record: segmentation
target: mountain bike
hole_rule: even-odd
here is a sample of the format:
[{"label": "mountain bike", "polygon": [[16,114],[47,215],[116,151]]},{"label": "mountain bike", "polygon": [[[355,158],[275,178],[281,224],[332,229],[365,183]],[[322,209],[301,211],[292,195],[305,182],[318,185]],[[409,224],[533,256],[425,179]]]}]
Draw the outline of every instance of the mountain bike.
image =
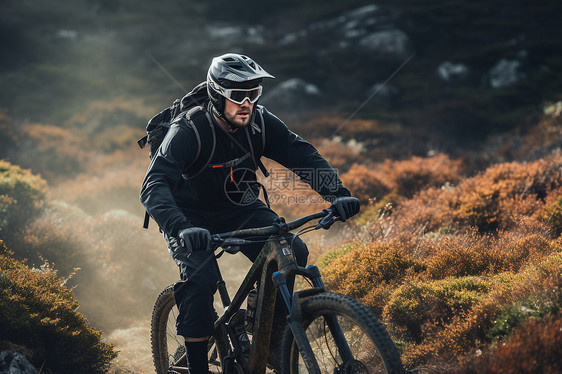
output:
[{"label": "mountain bike", "polygon": [[[208,260],[214,262],[219,275],[218,290],[225,312],[216,319],[214,333],[209,342],[208,355],[211,368],[225,374],[265,373],[266,369],[272,331],[276,328],[273,318],[276,300],[279,296],[287,314],[283,339],[274,348],[281,348],[281,368],[275,368],[275,372],[291,374],[302,373],[390,373],[404,373],[399,354],[384,326],[368,308],[350,297],[326,291],[318,268],[312,264],[305,268],[297,265],[286,234],[313,220],[320,220],[317,224],[303,228],[297,235],[322,228],[327,229],[339,219],[331,208],[286,223],[281,217],[270,226],[240,230],[232,232],[212,235],[213,253]],[[183,337],[176,335],[175,324],[177,314],[172,285],[160,292],[154,307],[151,324],[151,338],[153,358],[157,374],[188,373]],[[266,243],[231,301],[216,259],[226,253],[234,254],[240,250],[240,246],[258,240]],[[250,343],[243,323],[247,313],[241,308],[246,299],[254,299],[250,294],[257,295],[257,302],[252,306],[248,300],[248,310],[255,309]],[[291,293],[286,281],[295,275],[299,275],[309,282],[310,287]]]}]

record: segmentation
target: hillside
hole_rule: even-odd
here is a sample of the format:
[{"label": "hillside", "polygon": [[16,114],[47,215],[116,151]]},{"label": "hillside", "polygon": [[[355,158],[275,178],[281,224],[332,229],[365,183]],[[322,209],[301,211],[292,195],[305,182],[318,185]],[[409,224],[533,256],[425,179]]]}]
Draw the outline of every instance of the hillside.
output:
[{"label": "hillside", "polygon": [[[394,162],[392,167],[378,166],[377,170],[386,169],[380,176],[391,182],[386,194],[381,196],[386,206],[375,213],[366,209],[356,221],[355,235],[321,259],[326,285],[335,291],[350,295],[364,302],[382,318],[402,347],[402,359],[408,368],[417,368],[428,373],[547,373],[562,370],[562,333],[557,327],[561,323],[562,217],[562,156],[559,151],[556,155],[533,162],[495,164],[471,178],[458,178],[456,165],[440,157],[416,160],[417,168],[411,168],[413,161]],[[411,196],[408,186],[423,186]],[[356,186],[370,182],[353,179]],[[528,340],[532,343],[521,344],[521,340]]]},{"label": "hillside", "polygon": [[[320,263],[330,288],[356,297],[373,309],[389,327],[409,369],[422,373],[502,373],[498,362],[519,372],[537,372],[517,366],[530,361],[545,363],[544,371],[561,369],[560,305],[562,142],[562,32],[557,19],[562,10],[560,1],[388,1],[248,1],[244,3],[128,0],[27,1],[5,0],[0,15],[0,229],[0,239],[12,253],[2,249],[0,308],[9,305],[15,287],[30,277],[39,287],[26,291],[33,301],[46,285],[55,289],[41,307],[62,299],[61,308],[95,338],[114,343],[119,354],[109,370],[114,373],[151,373],[147,324],[154,299],[163,287],[177,280],[177,270],[156,227],[141,231],[143,211],[137,196],[149,161],[147,153],[136,146],[148,119],[204,79],[211,57],[228,51],[243,52],[254,58],[277,78],[264,84],[263,103],[312,144],[336,167],[345,185],[362,201],[362,214],[322,235],[306,237],[311,261]],[[264,182],[277,213],[290,218],[326,207],[288,173],[278,172]],[[64,323],[50,315],[36,321],[55,334]],[[42,337],[35,346],[11,331],[14,344],[44,352]],[[102,343],[98,370],[105,370],[114,352]],[[247,263],[235,259],[229,275],[236,282]],[[301,196],[307,204],[288,204]],[[31,357],[40,367],[41,354]],[[80,317],[70,313],[79,306]],[[266,159],[267,168],[278,166]]]},{"label": "hillside", "polygon": [[[267,84],[266,90],[282,89],[285,81],[297,78],[318,88],[317,94],[289,91],[295,98],[286,102],[265,97],[263,101],[282,114],[298,113],[299,121],[314,116],[348,118],[374,91],[378,93],[357,114],[358,118],[376,119],[380,124],[382,134],[375,130],[357,135],[371,147],[381,146],[372,139],[375,134],[384,142],[409,142],[408,151],[393,152],[392,156],[424,155],[430,150],[453,152],[477,146],[489,135],[516,129],[525,133],[528,124],[539,117],[541,104],[560,100],[561,77],[556,73],[562,66],[558,19],[562,6],[555,0],[533,3],[522,1],[382,1],[378,2],[350,1],[266,2],[248,1],[243,8],[218,1],[205,2],[173,1],[163,4],[146,1],[117,1],[79,0],[70,4],[60,1],[5,2],[2,14],[2,52],[0,70],[0,103],[10,117],[64,127],[79,126],[71,118],[117,101],[130,102],[133,106],[108,113],[97,121],[138,128],[148,116],[203,79],[211,57],[226,51],[244,51],[266,67],[278,78]],[[409,61],[381,90],[381,85],[410,57]],[[400,127],[399,136],[385,127]]]}]

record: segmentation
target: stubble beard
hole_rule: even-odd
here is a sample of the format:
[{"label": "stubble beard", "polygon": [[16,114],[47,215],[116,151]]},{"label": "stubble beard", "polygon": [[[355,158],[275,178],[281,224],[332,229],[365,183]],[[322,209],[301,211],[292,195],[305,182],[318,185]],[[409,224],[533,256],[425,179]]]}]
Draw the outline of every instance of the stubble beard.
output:
[{"label": "stubble beard", "polygon": [[241,112],[243,113],[247,111],[238,110],[234,115],[232,115],[225,113],[224,114],[225,117],[229,123],[231,125],[237,128],[243,128],[248,126],[252,117],[252,110],[249,110],[248,115],[248,117],[244,119],[238,117],[238,116]]}]

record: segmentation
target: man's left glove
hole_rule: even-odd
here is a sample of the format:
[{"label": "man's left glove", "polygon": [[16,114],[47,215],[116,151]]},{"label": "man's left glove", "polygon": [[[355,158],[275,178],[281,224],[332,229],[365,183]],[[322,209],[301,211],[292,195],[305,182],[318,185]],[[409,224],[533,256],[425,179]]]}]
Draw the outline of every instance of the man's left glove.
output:
[{"label": "man's left glove", "polygon": [[198,251],[202,250],[209,251],[211,246],[211,236],[210,232],[206,229],[198,227],[191,227],[179,231],[178,236],[180,239],[180,245],[185,248],[186,248],[188,252]]},{"label": "man's left glove", "polygon": [[332,204],[335,209],[337,214],[340,218],[343,223],[349,218],[353,216],[359,212],[360,208],[360,203],[358,199],[353,197],[337,197]]}]

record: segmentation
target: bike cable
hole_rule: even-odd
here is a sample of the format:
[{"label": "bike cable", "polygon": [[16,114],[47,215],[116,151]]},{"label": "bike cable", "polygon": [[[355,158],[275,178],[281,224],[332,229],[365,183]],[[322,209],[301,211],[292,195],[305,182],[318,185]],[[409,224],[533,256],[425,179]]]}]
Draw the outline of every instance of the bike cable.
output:
[{"label": "bike cable", "polygon": [[[313,231],[317,230],[316,226],[312,225],[304,228],[293,235],[293,237],[291,241],[290,246],[292,249],[294,239],[297,237]],[[312,288],[313,286],[313,285],[311,281],[307,278],[306,277],[302,277]],[[292,256],[296,263],[296,258],[293,250]]]}]

